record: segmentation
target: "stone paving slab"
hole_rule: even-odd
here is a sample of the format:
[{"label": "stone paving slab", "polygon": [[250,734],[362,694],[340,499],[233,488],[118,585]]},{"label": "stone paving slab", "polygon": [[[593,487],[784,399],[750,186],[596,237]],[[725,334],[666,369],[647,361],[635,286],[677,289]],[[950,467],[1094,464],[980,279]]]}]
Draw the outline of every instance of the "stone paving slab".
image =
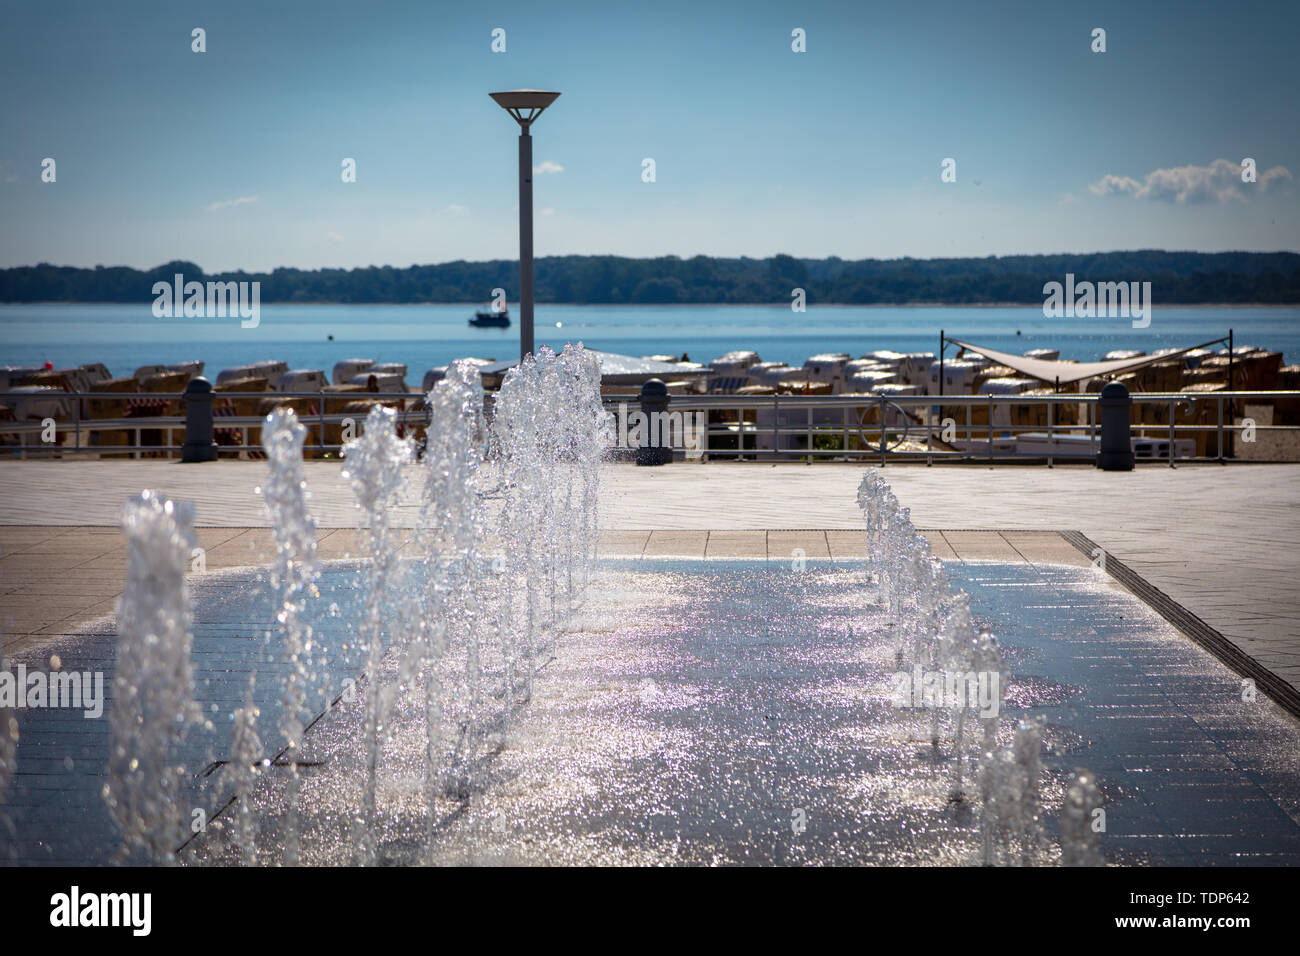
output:
[{"label": "stone paving slab", "polygon": [[[1300,465],[1183,465],[1176,468],[1152,464],[1128,473],[1106,473],[1087,466],[953,466],[891,465],[882,470],[917,526],[950,530],[1079,530],[1294,686],[1300,682]],[[832,557],[845,540],[828,532],[861,529],[855,491],[865,469],[863,465],[708,463],[677,463],[659,469],[609,464],[602,473],[603,528],[654,532],[641,550],[648,556],[704,557],[710,531],[824,529]],[[265,463],[226,461],[194,465],[154,461],[68,462],[0,462],[0,525],[29,526],[1,542],[6,554],[27,539],[49,540],[58,526],[115,526],[123,500],[148,486],[198,503],[198,524],[209,529],[246,529],[268,525],[258,489],[267,477]],[[357,528],[359,516],[337,462],[308,462],[304,467],[322,529]],[[14,585],[9,573],[20,567],[33,576],[60,566],[35,551],[23,562],[0,559],[0,593]],[[209,568],[249,562],[249,540],[236,537],[213,546]],[[78,576],[114,565],[105,555],[111,544],[77,563]],[[398,524],[411,524],[417,512],[408,499],[393,517]],[[352,546],[325,538],[322,553],[345,555]],[[633,548],[627,542],[611,546],[616,552]],[[696,532],[669,538],[659,532]],[[420,484],[409,481],[408,498]]]}]

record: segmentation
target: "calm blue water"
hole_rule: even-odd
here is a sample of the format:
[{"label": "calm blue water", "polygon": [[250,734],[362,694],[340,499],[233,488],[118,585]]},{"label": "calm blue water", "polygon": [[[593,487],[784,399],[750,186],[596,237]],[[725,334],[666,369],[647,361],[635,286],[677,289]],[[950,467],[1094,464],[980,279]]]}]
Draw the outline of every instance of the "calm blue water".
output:
[{"label": "calm blue water", "polygon": [[[1129,319],[1046,319],[1040,307],[815,307],[796,315],[786,306],[538,306],[536,342],[556,347],[579,339],[592,348],[633,355],[687,352],[692,360],[706,362],[731,349],[752,348],[764,359],[798,363],[818,352],[848,352],[856,356],[878,349],[935,351],[940,329],[955,337],[1014,353],[1040,347],[1059,348],[1063,357],[1092,361],[1111,349],[1189,346],[1235,331],[1237,343],[1284,351],[1288,364],[1300,361],[1300,307],[1156,307],[1148,329],[1132,329]],[[408,364],[413,385],[427,369],[458,357],[511,358],[518,354],[518,322],[507,330],[473,329],[466,324],[472,305],[263,305],[258,329],[241,329],[238,319],[155,318],[147,302],[139,305],[0,305],[0,365],[54,363],[56,368],[101,361],[116,375],[130,375],[139,365],[201,359],[210,378],[223,368],[264,359],[285,360],[292,367],[330,369],[337,360],[356,357]]]}]

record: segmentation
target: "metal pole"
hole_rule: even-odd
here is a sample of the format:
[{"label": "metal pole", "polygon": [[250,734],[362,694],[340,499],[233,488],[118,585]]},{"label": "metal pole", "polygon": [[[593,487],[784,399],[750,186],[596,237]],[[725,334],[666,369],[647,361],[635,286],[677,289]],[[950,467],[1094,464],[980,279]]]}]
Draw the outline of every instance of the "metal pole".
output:
[{"label": "metal pole", "polygon": [[[777,453],[779,449],[780,441],[779,406],[779,399],[774,394],[773,399],[773,424],[772,439],[773,449],[772,460],[776,460],[780,457]],[[756,442],[756,451],[755,460],[758,460],[757,440]],[[757,413],[756,415],[756,425],[757,423]]]},{"label": "metal pole", "polygon": [[522,125],[519,141],[520,306],[520,359],[534,351],[533,214],[532,181],[532,148],[531,137],[528,125]]},{"label": "metal pole", "polygon": [[806,463],[811,464],[813,460],[813,447],[814,443],[813,428],[813,410],[810,403],[807,407],[807,443],[809,455]]},{"label": "metal pole", "polygon": [[880,463],[882,468],[886,466],[886,450],[887,438],[885,421],[886,409],[884,394],[880,395],[880,425],[881,429],[880,446],[880,453],[881,459]]},{"label": "metal pole", "polygon": [[967,458],[973,459],[975,448],[973,437],[973,403],[966,403],[966,423],[965,434],[968,445]]},{"label": "metal pole", "polygon": [[1224,464],[1224,437],[1223,433],[1224,423],[1224,405],[1223,396],[1219,395],[1217,401],[1217,436],[1216,440],[1217,456],[1219,463]]},{"label": "metal pole", "polygon": [[926,467],[932,467],[932,453],[933,449],[932,440],[932,432],[934,419],[933,410],[933,406],[928,404],[925,406],[926,422],[926,434],[927,432],[926,445],[927,456]]},{"label": "metal pole", "polygon": [[1176,436],[1176,429],[1175,424],[1176,416],[1177,400],[1171,400],[1170,404],[1169,445],[1169,464],[1170,468],[1175,467],[1176,450],[1175,446]]},{"label": "metal pole", "polygon": [[942,397],[944,393],[944,348],[945,334],[942,328],[940,333],[939,356],[939,396]]},{"label": "metal pole", "polygon": [[993,459],[993,452],[994,436],[993,425],[994,405],[991,393],[988,400],[988,457],[991,462]]},{"label": "metal pole", "polygon": [[1049,401],[1048,405],[1047,420],[1048,447],[1049,449],[1047,463],[1049,468],[1054,468],[1054,457],[1052,453],[1054,434],[1054,417],[1055,403]]},{"label": "metal pole", "polygon": [[[1234,367],[1235,357],[1233,329],[1230,328],[1228,337],[1229,347],[1229,358],[1227,391],[1231,394],[1234,388]],[[1235,422],[1234,413],[1234,404],[1230,398],[1228,411],[1230,420]]]}]

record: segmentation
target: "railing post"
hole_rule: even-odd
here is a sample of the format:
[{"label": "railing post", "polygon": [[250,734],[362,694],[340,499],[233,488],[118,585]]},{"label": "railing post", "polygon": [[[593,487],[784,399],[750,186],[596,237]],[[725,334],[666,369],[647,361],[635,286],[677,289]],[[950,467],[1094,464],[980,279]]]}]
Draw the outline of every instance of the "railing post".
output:
[{"label": "railing post", "polygon": [[973,448],[973,403],[964,403],[966,411],[965,416],[965,437],[969,447],[966,452],[967,460],[973,460],[974,453]]},{"label": "railing post", "polygon": [[1049,469],[1054,467],[1054,459],[1051,453],[1052,443],[1054,435],[1054,420],[1055,402],[1049,399],[1048,406],[1048,419],[1047,423],[1048,433],[1048,442],[1049,452],[1047,462]]},{"label": "railing post", "polygon": [[1169,447],[1169,466],[1173,469],[1176,456],[1176,431],[1175,427],[1176,409],[1179,400],[1170,400]]},{"label": "railing post", "polygon": [[1224,437],[1223,433],[1224,427],[1224,402],[1222,394],[1217,397],[1217,423],[1216,440],[1217,458],[1220,464],[1225,464],[1224,453]]},{"label": "railing post", "polygon": [[807,463],[812,465],[813,459],[813,447],[814,443],[813,436],[813,409],[811,404],[807,404],[807,436],[808,454]]},{"label": "railing post", "polygon": [[988,400],[988,459],[991,463],[994,457],[993,452],[994,439],[993,424],[993,420],[994,404],[993,397],[990,393]]},{"label": "railing post", "polygon": [[926,424],[926,443],[927,459],[926,463],[927,467],[932,467],[932,458],[933,446],[932,442],[933,420],[934,419],[933,410],[934,406],[926,404],[925,408]]},{"label": "railing post", "polygon": [[[775,394],[773,397],[773,408],[772,461],[778,460],[779,442],[779,399]],[[759,460],[757,445],[757,439],[755,451],[756,451],[755,460]]]},{"label": "railing post", "polygon": [[183,396],[186,421],[186,440],[182,449],[181,461],[187,463],[217,460],[217,446],[214,440],[213,405],[212,385],[206,378],[197,377],[190,380]]},{"label": "railing post", "polygon": [[886,407],[883,393],[880,397],[880,426],[881,430],[880,441],[881,468],[886,467],[887,443],[887,438],[885,418],[886,414]]}]

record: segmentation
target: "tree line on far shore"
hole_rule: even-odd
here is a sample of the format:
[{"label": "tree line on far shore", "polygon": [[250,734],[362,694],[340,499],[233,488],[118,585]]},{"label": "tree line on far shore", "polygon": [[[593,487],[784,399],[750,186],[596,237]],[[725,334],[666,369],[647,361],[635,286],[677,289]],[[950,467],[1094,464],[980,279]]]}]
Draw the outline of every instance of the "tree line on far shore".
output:
[{"label": "tree line on far shore", "polygon": [[[1076,281],[1113,282],[1151,281],[1154,299],[1161,303],[1300,303],[1300,253],[1207,253],[1142,250],[1124,252],[941,259],[803,259],[781,254],[770,258],[569,256],[546,257],[536,260],[536,301],[546,303],[599,304],[790,303],[796,289],[803,289],[808,305],[1042,303],[1044,284],[1074,274]],[[0,269],[0,302],[151,302],[154,282],[172,282],[178,272],[188,281],[259,281],[261,303],[358,303],[485,302],[501,287],[511,302],[518,298],[518,264],[515,259],[477,262],[455,261],[433,265],[307,270],[280,267],[268,273],[231,272],[207,275],[193,262],[173,261],[149,270],[120,267],[77,268],[45,264]]]}]

